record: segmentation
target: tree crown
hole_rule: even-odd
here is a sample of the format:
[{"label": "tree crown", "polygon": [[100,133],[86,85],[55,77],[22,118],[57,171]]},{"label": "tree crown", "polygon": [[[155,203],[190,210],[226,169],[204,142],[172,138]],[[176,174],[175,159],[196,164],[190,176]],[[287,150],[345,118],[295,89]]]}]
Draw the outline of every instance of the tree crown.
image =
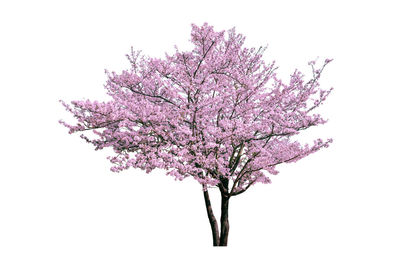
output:
[{"label": "tree crown", "polygon": [[[324,68],[331,60],[326,60],[318,69],[313,61],[309,63],[312,68],[312,78],[306,81],[300,71],[294,70],[287,84],[277,77],[275,63],[266,64],[262,58],[265,47],[257,49],[244,47],[245,36],[236,33],[234,29],[217,32],[209,24],[199,27],[192,24],[191,41],[194,45],[193,51],[183,52],[177,49],[173,55],[166,54],[164,59],[140,56],[140,51],[132,51],[127,57],[131,64],[131,68],[120,73],[106,72],[108,77],[105,87],[111,100],[106,102],[90,101],[73,101],[69,104],[61,101],[66,108],[77,120],[74,125],[61,121],[72,133],[90,131],[96,135],[90,137],[84,134],[80,136],[100,150],[111,146],[116,154],[108,159],[114,164],[111,170],[117,172],[131,167],[140,168],[148,172],[160,167],[179,180],[191,176],[206,187],[218,186],[223,193],[230,196],[240,194],[257,182],[270,183],[270,179],[266,174],[277,174],[276,166],[282,163],[294,162],[328,145],[332,140],[325,141],[318,139],[311,145],[295,142],[290,138],[305,129],[327,122],[313,111],[325,101],[331,90],[322,90],[318,82]],[[233,183],[229,189],[230,179]]]}]

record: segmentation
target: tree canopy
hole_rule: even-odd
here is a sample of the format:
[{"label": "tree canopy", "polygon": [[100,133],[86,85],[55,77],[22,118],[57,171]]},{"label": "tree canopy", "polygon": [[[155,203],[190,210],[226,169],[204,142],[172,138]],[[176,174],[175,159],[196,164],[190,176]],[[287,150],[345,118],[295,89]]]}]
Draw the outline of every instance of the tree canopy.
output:
[{"label": "tree canopy", "polygon": [[[309,63],[312,68],[312,76],[308,81],[298,69],[293,72],[287,82],[277,77],[275,63],[266,64],[262,58],[265,47],[247,49],[244,45],[245,37],[233,29],[217,32],[207,23],[200,27],[192,24],[191,39],[193,50],[186,52],[178,50],[162,59],[142,56],[140,51],[133,51],[127,56],[132,67],[119,73],[106,72],[108,78],[105,87],[111,100],[106,102],[90,101],[73,101],[69,104],[62,102],[66,108],[77,120],[73,125],[60,120],[72,132],[82,132],[81,137],[99,149],[111,146],[116,154],[108,158],[113,164],[111,170],[117,172],[131,167],[151,171],[157,168],[166,169],[167,173],[181,180],[191,176],[206,188],[217,185],[225,196],[233,196],[244,192],[255,183],[270,183],[270,176],[278,173],[276,166],[280,164],[294,162],[327,146],[332,140],[316,139],[313,144],[303,144],[291,138],[307,128],[327,122],[314,110],[324,102],[332,89],[326,90],[320,88],[319,81],[323,69],[331,60],[327,59],[319,68],[314,61]],[[96,135],[87,135],[89,130]]]}]

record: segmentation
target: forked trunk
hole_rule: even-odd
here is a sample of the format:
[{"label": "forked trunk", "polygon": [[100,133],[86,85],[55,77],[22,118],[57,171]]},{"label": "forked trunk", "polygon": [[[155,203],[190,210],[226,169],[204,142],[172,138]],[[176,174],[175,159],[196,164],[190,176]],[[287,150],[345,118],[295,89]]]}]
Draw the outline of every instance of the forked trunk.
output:
[{"label": "forked trunk", "polygon": [[221,234],[219,234],[219,230],[218,223],[213,213],[211,203],[208,192],[206,189],[203,192],[208,217],[212,232],[213,242],[213,246],[227,246],[228,241],[229,229],[228,211],[229,205],[229,197],[222,195],[221,198],[221,217],[220,221],[221,225]]}]

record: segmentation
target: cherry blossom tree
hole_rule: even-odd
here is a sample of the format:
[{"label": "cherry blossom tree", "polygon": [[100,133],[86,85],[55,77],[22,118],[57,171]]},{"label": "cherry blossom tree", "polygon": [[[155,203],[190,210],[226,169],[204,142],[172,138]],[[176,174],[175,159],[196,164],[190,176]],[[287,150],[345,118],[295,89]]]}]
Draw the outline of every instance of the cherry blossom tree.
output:
[{"label": "cherry blossom tree", "polygon": [[[193,51],[183,52],[176,47],[173,55],[166,54],[164,59],[141,56],[140,51],[132,51],[127,57],[131,64],[130,68],[119,73],[105,71],[108,78],[105,87],[111,100],[106,102],[90,101],[73,101],[69,104],[61,101],[65,107],[76,119],[74,124],[59,121],[69,129],[69,133],[82,132],[81,137],[99,150],[111,146],[115,154],[109,158],[112,164],[111,171],[118,172],[132,167],[143,169],[148,173],[157,168],[165,169],[167,173],[179,180],[191,177],[198,181],[202,188],[214,246],[226,246],[228,242],[229,227],[228,210],[230,198],[241,194],[257,183],[269,184],[270,176],[278,173],[276,165],[294,162],[311,154],[328,145],[332,140],[315,140],[313,144],[303,144],[291,138],[304,130],[327,122],[314,110],[323,103],[332,90],[321,90],[319,83],[322,71],[331,60],[327,59],[319,68],[315,62],[311,61],[312,76],[308,79],[296,69],[286,82],[277,77],[275,63],[267,64],[261,59],[265,48],[244,48],[245,37],[234,29],[218,32],[206,23],[200,27],[192,24],[191,41],[194,46]],[[221,209],[220,228],[214,215],[209,195],[209,188],[218,188],[221,195]]]}]

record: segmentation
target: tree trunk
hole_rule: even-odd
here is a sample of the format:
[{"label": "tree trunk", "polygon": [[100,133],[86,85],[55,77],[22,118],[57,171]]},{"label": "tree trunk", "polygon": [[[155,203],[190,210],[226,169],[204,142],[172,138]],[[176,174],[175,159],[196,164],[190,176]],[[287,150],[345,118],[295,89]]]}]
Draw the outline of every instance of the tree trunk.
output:
[{"label": "tree trunk", "polygon": [[221,192],[221,216],[220,220],[221,226],[221,235],[219,232],[218,222],[214,216],[210,199],[207,189],[203,187],[203,192],[208,218],[211,226],[213,241],[213,246],[227,246],[228,242],[229,228],[228,212],[229,206],[229,198]]},{"label": "tree trunk", "polygon": [[221,195],[221,217],[220,221],[221,225],[221,233],[219,242],[219,246],[227,246],[228,243],[229,227],[228,211],[229,205],[229,197],[227,197],[222,194]]},{"label": "tree trunk", "polygon": [[210,223],[212,232],[213,240],[213,246],[219,246],[220,244],[220,240],[218,227],[218,223],[213,213],[213,212],[210,199],[209,196],[208,192],[204,187],[203,191],[208,218]]}]

